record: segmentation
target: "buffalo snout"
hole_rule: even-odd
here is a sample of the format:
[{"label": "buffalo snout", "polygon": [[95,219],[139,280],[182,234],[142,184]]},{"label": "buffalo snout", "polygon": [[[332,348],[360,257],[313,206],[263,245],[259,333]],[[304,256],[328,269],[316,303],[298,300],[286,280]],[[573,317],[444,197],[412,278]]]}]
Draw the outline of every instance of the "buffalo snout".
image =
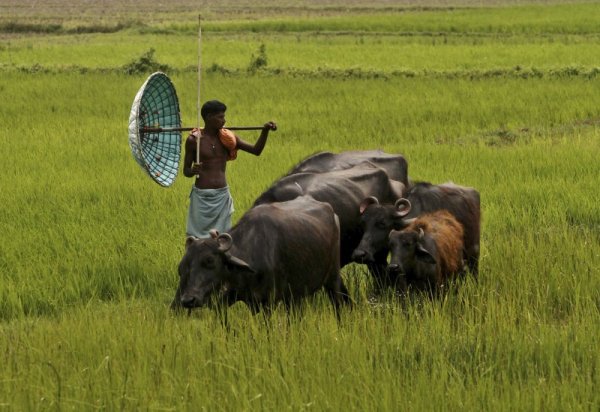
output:
[{"label": "buffalo snout", "polygon": [[182,306],[189,309],[201,307],[205,306],[210,305],[211,295],[210,293],[205,293],[199,292],[201,293],[186,293],[182,294],[180,301]]},{"label": "buffalo snout", "polygon": [[388,265],[387,269],[390,273],[399,274],[401,271],[401,267],[399,264],[393,263]]},{"label": "buffalo snout", "polygon": [[197,301],[197,300],[194,296],[188,295],[183,295],[180,300],[182,306],[186,308],[194,308],[198,306]]},{"label": "buffalo snout", "polygon": [[374,260],[373,255],[368,252],[362,249],[355,249],[352,254],[352,260],[355,262],[360,263],[373,262]]}]

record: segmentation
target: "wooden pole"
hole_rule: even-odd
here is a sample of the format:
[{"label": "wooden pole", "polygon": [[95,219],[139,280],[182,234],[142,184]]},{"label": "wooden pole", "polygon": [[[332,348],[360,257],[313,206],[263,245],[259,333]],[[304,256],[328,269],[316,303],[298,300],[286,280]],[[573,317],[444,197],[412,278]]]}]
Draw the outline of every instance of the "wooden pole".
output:
[{"label": "wooden pole", "polygon": [[201,16],[199,13],[198,18],[198,56],[197,79],[197,126],[198,130],[197,143],[196,159],[196,163],[200,164],[200,142],[202,133],[201,130],[201,73],[202,69],[201,62]]},{"label": "wooden pole", "polygon": [[[195,128],[193,127],[167,128],[154,127],[140,127],[140,133],[155,133],[170,132],[191,131]],[[244,126],[238,127],[232,126],[234,127],[226,127],[224,128],[233,131],[243,131],[258,130],[262,130],[265,126]]]}]

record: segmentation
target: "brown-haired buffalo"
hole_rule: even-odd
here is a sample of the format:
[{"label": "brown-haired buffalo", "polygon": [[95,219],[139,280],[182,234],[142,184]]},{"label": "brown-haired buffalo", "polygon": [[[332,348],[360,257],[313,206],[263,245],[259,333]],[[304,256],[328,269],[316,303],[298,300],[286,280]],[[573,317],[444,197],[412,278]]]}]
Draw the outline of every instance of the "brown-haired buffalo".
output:
[{"label": "brown-haired buffalo", "polygon": [[433,292],[439,292],[447,280],[451,279],[463,269],[463,227],[452,214],[445,210],[441,210],[428,214],[424,214],[413,221],[405,228],[401,230],[392,230],[389,235],[389,246],[391,253],[390,263],[388,267],[389,272],[395,275],[397,291],[403,292],[408,288],[415,288],[419,290],[429,290]]},{"label": "brown-haired buffalo", "polygon": [[421,182],[415,184],[407,190],[403,198],[394,202],[385,202],[373,197],[363,199],[360,207],[363,236],[352,255],[354,261],[363,263],[374,260],[375,256],[387,255],[389,251],[388,244],[388,236],[391,230],[398,230],[403,228],[413,219],[424,213],[432,212],[443,209],[447,210],[460,222],[464,229],[463,234],[464,255],[468,268],[477,277],[480,246],[480,196],[478,191],[472,188],[460,186],[450,183],[435,185],[429,183]]},{"label": "brown-haired buffalo", "polygon": [[339,222],[330,205],[316,200],[308,196],[302,196],[290,201],[261,205],[250,209],[228,233],[219,234],[213,231],[209,239],[187,238],[186,251],[179,265],[180,284],[173,306],[191,308],[209,305],[213,299],[229,304],[239,301],[245,302],[254,312],[269,304],[282,301],[287,305],[324,287],[336,308],[343,302],[349,301],[349,296],[340,276],[339,253]]}]

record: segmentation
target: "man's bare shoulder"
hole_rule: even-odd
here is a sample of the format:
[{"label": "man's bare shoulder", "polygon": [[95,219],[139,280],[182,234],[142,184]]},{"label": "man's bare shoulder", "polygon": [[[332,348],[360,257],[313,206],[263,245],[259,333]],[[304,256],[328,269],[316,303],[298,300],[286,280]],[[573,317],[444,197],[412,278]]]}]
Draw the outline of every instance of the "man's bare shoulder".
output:
[{"label": "man's bare shoulder", "polygon": [[185,143],[186,147],[188,146],[195,145],[196,143],[196,136],[192,134],[190,134],[186,139]]}]

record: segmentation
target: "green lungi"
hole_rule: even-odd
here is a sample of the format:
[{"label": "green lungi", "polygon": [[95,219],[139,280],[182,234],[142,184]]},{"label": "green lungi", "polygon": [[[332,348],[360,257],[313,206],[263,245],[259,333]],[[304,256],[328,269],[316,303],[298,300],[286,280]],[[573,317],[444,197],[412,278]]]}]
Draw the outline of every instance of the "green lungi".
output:
[{"label": "green lungi", "polygon": [[200,238],[210,238],[209,231],[215,229],[220,233],[227,232],[231,227],[231,218],[234,211],[234,204],[228,186],[216,189],[200,189],[193,185],[190,195],[190,202],[187,219],[186,232],[187,236],[194,236]]}]

